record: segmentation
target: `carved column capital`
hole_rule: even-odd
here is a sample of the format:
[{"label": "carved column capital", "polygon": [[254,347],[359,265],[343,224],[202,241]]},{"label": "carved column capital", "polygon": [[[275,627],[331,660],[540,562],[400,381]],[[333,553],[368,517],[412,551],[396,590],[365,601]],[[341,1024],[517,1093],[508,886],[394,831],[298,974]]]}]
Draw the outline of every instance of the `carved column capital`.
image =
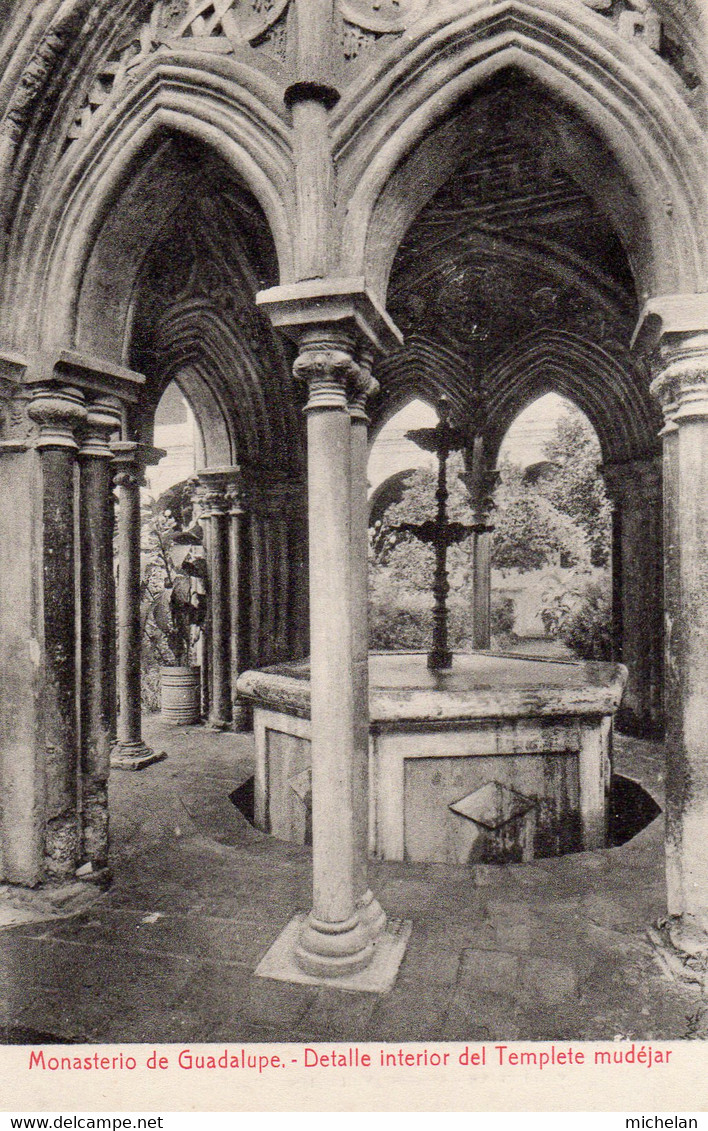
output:
[{"label": "carved column capital", "polygon": [[84,396],[80,389],[70,386],[48,384],[33,386],[32,397],[28,407],[28,416],[39,426],[39,435],[34,445],[39,449],[48,448],[59,448],[78,450],[77,436],[87,417],[87,413]]},{"label": "carved column capital", "polygon": [[120,400],[113,397],[107,397],[94,400],[89,404],[83,430],[83,437],[79,455],[84,458],[111,459],[115,456],[110,443],[112,435],[120,430],[122,417]]},{"label": "carved column capital", "polygon": [[309,328],[301,333],[299,343],[299,354],[294,363],[293,372],[295,379],[307,383],[309,395],[306,411],[318,408],[331,408],[346,409],[349,396],[358,391],[361,378],[361,370],[355,359],[355,342],[351,337],[329,326]]},{"label": "carved column capital", "polygon": [[115,441],[109,445],[113,458],[115,484],[118,486],[137,487],[144,485],[146,467],[155,465],[167,454],[162,450],[151,446],[132,441]]},{"label": "carved column capital", "polygon": [[374,378],[372,373],[374,357],[374,350],[368,346],[363,346],[359,352],[359,377],[357,386],[349,391],[349,409],[350,415],[353,420],[359,419],[368,425],[370,421],[367,412],[367,400],[378,393],[380,386],[378,381]]},{"label": "carved column capital", "polygon": [[235,466],[224,468],[210,468],[199,471],[196,477],[195,501],[201,507],[200,519],[221,515],[243,513],[245,503],[242,477],[240,468]]},{"label": "carved column capital", "polygon": [[682,420],[708,416],[708,330],[692,329],[682,332],[665,333],[660,339],[652,359],[654,377],[649,390],[660,402],[666,423],[670,427]]}]

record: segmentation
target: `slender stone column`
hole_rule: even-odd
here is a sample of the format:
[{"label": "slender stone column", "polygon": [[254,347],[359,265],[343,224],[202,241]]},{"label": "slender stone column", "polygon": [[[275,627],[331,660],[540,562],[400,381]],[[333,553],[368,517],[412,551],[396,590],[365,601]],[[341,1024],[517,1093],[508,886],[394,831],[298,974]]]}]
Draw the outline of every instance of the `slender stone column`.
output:
[{"label": "slender stone column", "polygon": [[86,416],[84,397],[80,389],[59,385],[36,387],[27,412],[40,428],[36,446],[40,453],[42,480],[42,553],[44,674],[42,701],[45,759],[45,853],[46,869],[49,876],[63,877],[74,874],[79,856],[77,753],[78,749],[76,642],[77,585],[76,580],[75,511],[76,435]]},{"label": "slender stone column", "polygon": [[295,377],[308,382],[309,396],[307,405],[310,585],[313,838],[313,909],[302,930],[296,956],[300,966],[309,974],[328,977],[353,973],[367,966],[373,955],[373,946],[357,910],[356,869],[357,838],[353,770],[356,746],[354,708],[351,560],[351,440],[346,388],[359,380],[359,368],[352,359],[353,343],[343,334],[325,327],[312,327],[300,335],[300,352],[294,367]]},{"label": "slender stone column", "polygon": [[473,646],[475,650],[483,650],[491,648],[491,532],[487,530],[473,533]]},{"label": "slender stone column", "polygon": [[603,474],[613,505],[613,613],[618,639],[615,648],[618,658],[628,667],[629,677],[617,722],[636,733],[656,734],[661,732],[663,715],[661,698],[662,664],[661,660],[663,603],[662,594],[661,467],[657,460],[648,459],[603,466]]},{"label": "slender stone column", "polygon": [[354,734],[353,791],[356,846],[354,859],[355,871],[355,891],[361,918],[373,939],[378,938],[386,928],[386,914],[368,886],[367,871],[369,832],[369,723],[368,522],[367,476],[369,419],[366,412],[367,397],[377,393],[378,384],[372,376],[373,354],[363,349],[360,355],[360,386],[350,398],[351,495],[351,604],[354,713]]},{"label": "slender stone column", "polygon": [[[303,282],[262,292],[257,297],[258,305],[268,313],[273,324],[294,338],[299,349],[293,375],[307,382],[308,482],[313,868],[313,909],[308,917],[296,916],[260,963],[257,974],[302,980],[303,972],[319,980],[342,979],[341,985],[384,992],[392,987],[410,932],[410,922],[388,922],[380,935],[382,914],[370,897],[365,873],[366,849],[363,814],[368,743],[363,722],[368,718],[366,609],[365,420],[361,421],[359,397],[371,386],[369,348],[382,352],[401,344],[401,334],[359,279],[309,277]],[[303,1],[298,10],[312,16],[323,7]],[[313,93],[309,87],[290,91],[293,98]],[[361,366],[354,361],[357,346],[362,349]]]},{"label": "slender stone column", "polygon": [[228,515],[229,622],[230,626],[229,654],[230,664],[230,683],[232,726],[234,731],[242,731],[250,728],[251,714],[249,705],[243,701],[236,690],[237,678],[248,666],[246,633],[244,629],[243,569],[246,511],[245,493],[240,472],[235,472],[234,477],[227,487]]},{"label": "slender stone column", "polygon": [[117,595],[118,670],[117,677],[119,708],[116,743],[111,754],[111,766],[117,769],[138,770],[164,758],[164,752],[154,752],[143,742],[141,724],[141,630],[140,607],[140,487],[144,480],[144,468],[162,454],[135,442],[119,441],[112,445],[119,501],[117,543],[118,566]]},{"label": "slender stone column", "polygon": [[467,471],[460,477],[467,487],[473,515],[472,523],[478,528],[472,536],[473,568],[472,588],[473,614],[473,646],[475,650],[487,650],[491,645],[491,541],[494,528],[490,520],[494,507],[493,493],[497,480],[497,473],[486,469],[484,462],[484,437],[479,434],[475,437],[471,453],[466,453]]},{"label": "slender stone column", "polygon": [[708,602],[706,598],[708,579],[708,332],[689,331],[662,339],[662,365],[651,390],[660,399],[667,423],[664,429],[665,607],[667,750],[667,876],[670,911],[682,919],[671,932],[674,943],[686,951],[708,950]]},{"label": "slender stone column", "polygon": [[330,85],[333,37],[333,0],[299,0],[297,15],[296,81],[286,89],[284,99],[292,114],[297,238],[295,242],[297,278],[306,280],[326,276],[332,254],[332,225],[335,177],[330,144],[328,112],[339,101],[339,92]]},{"label": "slender stone column", "polygon": [[681,753],[680,713],[679,708],[681,687],[680,672],[677,660],[681,604],[680,587],[678,468],[679,429],[673,418],[677,408],[667,388],[663,402],[664,426],[660,434],[662,441],[664,576],[664,703],[666,766],[665,844],[667,888],[667,906],[670,915],[680,916],[684,908],[682,868],[682,814],[687,788],[684,760]]},{"label": "slender stone column", "polygon": [[230,501],[226,489],[236,469],[208,469],[198,473],[202,510],[199,518],[205,530],[205,546],[207,557],[208,589],[210,705],[208,725],[213,729],[222,730],[230,728],[232,720],[230,657],[231,621],[229,593],[230,581],[228,548],[229,550]]},{"label": "slender stone column", "polygon": [[114,510],[111,435],[120,429],[121,409],[119,400],[110,397],[94,401],[89,407],[83,441],[79,454],[80,472],[81,630],[81,859],[96,870],[106,867],[108,860],[108,783],[111,744],[115,735],[116,709],[116,678],[114,662],[115,622],[115,597],[113,567]]}]

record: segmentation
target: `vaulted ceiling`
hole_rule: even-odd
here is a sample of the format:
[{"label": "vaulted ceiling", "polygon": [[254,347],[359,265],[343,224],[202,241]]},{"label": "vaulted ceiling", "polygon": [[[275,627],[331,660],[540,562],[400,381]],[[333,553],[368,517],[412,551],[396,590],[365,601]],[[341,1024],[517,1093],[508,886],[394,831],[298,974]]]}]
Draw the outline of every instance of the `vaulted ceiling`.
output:
[{"label": "vaulted ceiling", "polygon": [[[651,447],[659,424],[644,375],[628,350],[639,307],[627,255],[606,213],[587,188],[594,169],[574,169],[574,126],[560,115],[552,116],[524,80],[507,79],[480,95],[468,109],[467,143],[453,175],[424,207],[405,236],[392,267],[387,308],[407,338],[405,348],[381,363],[382,394],[378,414],[384,414],[410,390],[433,399],[445,391],[462,415],[479,415],[480,425],[503,399],[506,425],[510,406],[504,389],[515,354],[529,355],[529,342],[537,342],[542,357],[544,339],[567,342],[545,366],[529,365],[526,386],[523,371],[515,373],[516,412],[536,393],[555,387],[573,397],[598,425],[595,401],[616,400],[637,417],[629,450],[618,433],[615,453],[611,436],[606,437],[606,455],[628,459],[636,448]],[[500,422],[487,421],[493,432]]]}]

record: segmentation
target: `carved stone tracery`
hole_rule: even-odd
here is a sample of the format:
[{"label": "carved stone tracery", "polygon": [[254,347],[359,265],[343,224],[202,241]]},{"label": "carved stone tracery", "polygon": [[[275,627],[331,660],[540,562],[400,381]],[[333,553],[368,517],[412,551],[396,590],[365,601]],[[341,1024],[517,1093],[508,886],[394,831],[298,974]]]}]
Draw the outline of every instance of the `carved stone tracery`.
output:
[{"label": "carved stone tracery", "polygon": [[287,48],[287,32],[286,19],[291,0],[161,0],[153,5],[147,21],[114,49],[95,79],[66,135],[65,149],[75,140],[91,133],[104,107],[133,82],[136,68],[155,52],[182,47],[229,54],[236,49],[250,46],[261,48],[282,61]]}]

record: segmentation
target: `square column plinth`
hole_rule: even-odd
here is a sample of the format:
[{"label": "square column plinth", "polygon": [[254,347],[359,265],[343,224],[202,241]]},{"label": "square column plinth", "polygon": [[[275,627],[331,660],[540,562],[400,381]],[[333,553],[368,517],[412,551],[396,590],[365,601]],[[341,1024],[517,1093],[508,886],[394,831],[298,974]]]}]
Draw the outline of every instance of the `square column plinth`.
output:
[{"label": "square column plinth", "polygon": [[303,970],[295,957],[301,933],[308,917],[302,913],[291,920],[276,940],[255,970],[256,976],[308,985],[327,985],[337,989],[363,992],[386,993],[393,987],[412,929],[412,922],[388,919],[385,930],[375,939],[372,959],[366,967],[358,972],[330,978],[310,975]]}]

